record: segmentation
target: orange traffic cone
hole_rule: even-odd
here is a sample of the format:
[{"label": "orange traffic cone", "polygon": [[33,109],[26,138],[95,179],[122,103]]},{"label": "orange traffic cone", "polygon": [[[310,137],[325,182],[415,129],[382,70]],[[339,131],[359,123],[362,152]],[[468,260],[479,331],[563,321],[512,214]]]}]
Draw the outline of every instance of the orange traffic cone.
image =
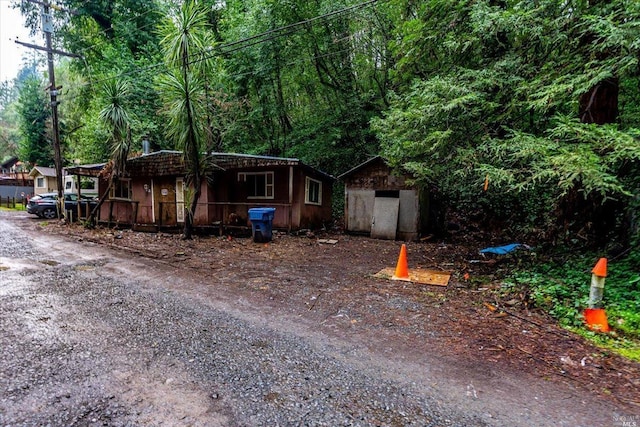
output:
[{"label": "orange traffic cone", "polygon": [[408,267],[407,254],[406,245],[402,244],[397,264],[394,275],[392,276],[392,280],[397,280],[410,281]]},{"label": "orange traffic cone", "polygon": [[601,308],[588,308],[584,310],[584,317],[586,325],[591,330],[598,332],[608,332],[610,331],[605,310]]},{"label": "orange traffic cone", "polygon": [[595,276],[602,277],[606,277],[607,275],[607,258],[600,258],[594,267],[592,271],[592,272]]},{"label": "orange traffic cone", "polygon": [[592,276],[589,300],[589,307],[584,310],[584,319],[587,327],[591,330],[598,332],[609,332],[610,328],[608,324],[606,313],[602,306],[603,294],[605,283],[605,278],[607,275],[607,258],[600,258],[592,271]]}]

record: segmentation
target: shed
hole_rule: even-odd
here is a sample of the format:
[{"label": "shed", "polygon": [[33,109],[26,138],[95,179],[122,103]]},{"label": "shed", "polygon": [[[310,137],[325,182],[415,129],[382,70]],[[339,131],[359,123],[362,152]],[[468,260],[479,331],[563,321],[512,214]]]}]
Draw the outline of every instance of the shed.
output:
[{"label": "shed", "polygon": [[408,184],[411,178],[409,174],[396,174],[381,156],[376,156],[337,177],[345,183],[345,231],[352,233],[368,234],[372,237],[382,239],[417,240],[426,229],[428,217],[428,193],[417,186]]},{"label": "shed", "polygon": [[34,179],[34,195],[45,193],[58,191],[58,187],[56,177],[56,172],[55,168],[39,166],[35,166],[28,175]]}]

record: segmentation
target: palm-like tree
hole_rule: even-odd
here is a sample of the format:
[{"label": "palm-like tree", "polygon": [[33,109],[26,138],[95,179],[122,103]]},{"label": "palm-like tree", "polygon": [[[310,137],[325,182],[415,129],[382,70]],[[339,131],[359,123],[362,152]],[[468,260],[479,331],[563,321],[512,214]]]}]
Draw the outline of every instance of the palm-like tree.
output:
[{"label": "palm-like tree", "polygon": [[111,153],[111,157],[105,170],[108,175],[108,186],[106,190],[102,195],[98,203],[91,212],[88,222],[90,226],[94,226],[97,213],[116,182],[125,172],[127,158],[131,144],[130,118],[126,108],[126,99],[130,92],[130,86],[126,81],[120,80],[113,80],[104,84],[103,90],[107,103],[99,113],[99,117],[110,130],[109,144]]},{"label": "palm-like tree", "polygon": [[210,66],[212,59],[209,51],[213,45],[211,33],[207,31],[207,12],[194,0],[184,2],[178,11],[161,26],[162,44],[169,73],[161,79],[168,117],[167,134],[183,152],[183,158],[186,170],[185,183],[191,188],[185,220],[183,236],[186,240],[191,238],[193,226],[193,216],[200,196],[204,175],[204,151],[206,135],[203,125],[205,116],[204,93],[202,80]]}]

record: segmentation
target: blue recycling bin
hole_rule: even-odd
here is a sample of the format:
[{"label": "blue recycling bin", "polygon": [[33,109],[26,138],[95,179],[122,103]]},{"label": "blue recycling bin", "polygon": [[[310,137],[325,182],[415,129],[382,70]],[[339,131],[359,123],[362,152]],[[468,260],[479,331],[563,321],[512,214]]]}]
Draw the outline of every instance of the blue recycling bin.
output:
[{"label": "blue recycling bin", "polygon": [[252,225],[252,235],[254,242],[260,243],[265,242],[270,242],[272,239],[272,224],[276,208],[264,207],[266,208],[252,208],[248,210],[249,219]]}]

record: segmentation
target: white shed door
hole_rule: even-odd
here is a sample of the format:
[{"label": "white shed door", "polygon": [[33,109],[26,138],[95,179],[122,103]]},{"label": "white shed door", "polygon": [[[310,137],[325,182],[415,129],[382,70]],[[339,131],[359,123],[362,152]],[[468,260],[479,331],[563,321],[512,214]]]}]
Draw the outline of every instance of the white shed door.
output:
[{"label": "white shed door", "polygon": [[399,206],[400,198],[390,197],[376,197],[374,203],[371,232],[371,237],[376,238],[394,240],[396,236],[398,222]]},{"label": "white shed door", "polygon": [[176,189],[175,193],[176,203],[176,219],[178,223],[184,223],[185,219],[184,193],[184,183],[183,178],[176,178]]}]

